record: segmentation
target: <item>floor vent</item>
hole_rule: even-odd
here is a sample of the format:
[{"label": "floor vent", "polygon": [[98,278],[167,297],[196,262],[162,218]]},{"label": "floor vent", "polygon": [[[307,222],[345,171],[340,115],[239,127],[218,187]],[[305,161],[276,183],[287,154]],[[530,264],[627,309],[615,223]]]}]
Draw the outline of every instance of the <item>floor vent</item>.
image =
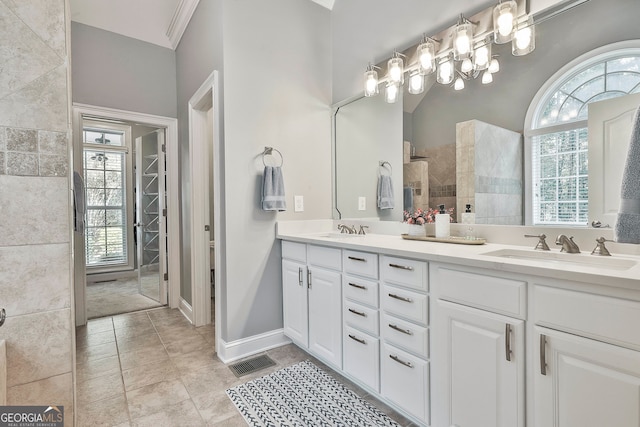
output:
[{"label": "floor vent", "polygon": [[239,362],[229,365],[229,367],[236,377],[241,377],[258,371],[265,368],[272,366],[276,364],[269,356],[265,355],[261,355],[256,357]]}]

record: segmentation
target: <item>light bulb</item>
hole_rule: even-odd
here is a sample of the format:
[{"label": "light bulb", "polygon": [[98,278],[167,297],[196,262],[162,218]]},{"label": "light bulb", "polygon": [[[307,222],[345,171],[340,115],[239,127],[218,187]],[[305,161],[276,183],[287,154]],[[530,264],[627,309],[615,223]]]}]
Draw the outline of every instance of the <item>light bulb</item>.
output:
[{"label": "light bulb", "polygon": [[441,63],[440,63],[438,71],[437,81],[442,84],[448,84],[452,82],[453,78],[453,66],[450,60],[448,59]]},{"label": "light bulb", "polygon": [[402,84],[404,83],[404,70],[403,59],[398,56],[395,56],[388,61],[388,72],[390,81],[395,83]]},{"label": "light bulb", "polygon": [[387,103],[393,103],[397,102],[398,99],[399,89],[398,85],[394,83],[389,83],[386,87],[385,96],[386,94],[385,99]]},{"label": "light bulb", "polygon": [[482,78],[482,84],[488,84],[492,82],[493,81],[492,72],[491,74],[488,70],[484,72]]},{"label": "light bulb", "polygon": [[530,45],[531,41],[531,28],[527,27],[517,31],[515,38],[516,43],[516,47],[521,50],[525,49]]},{"label": "light bulb", "polygon": [[462,60],[471,57],[472,43],[473,33],[472,24],[467,22],[467,23],[458,24],[455,28],[454,33],[454,60]]},{"label": "light bulb", "polygon": [[486,44],[476,49],[474,58],[475,64],[475,68],[480,70],[486,68],[489,62],[489,50]]},{"label": "light bulb", "polygon": [[526,55],[535,49],[535,29],[532,16],[529,16],[525,21],[518,24],[512,44],[512,51],[513,55],[518,56]]},{"label": "light bulb", "polygon": [[501,12],[499,16],[497,21],[498,25],[498,32],[501,36],[508,37],[512,33],[513,29],[513,15],[510,9],[506,9]]},{"label": "light bulb", "polygon": [[464,59],[461,65],[461,70],[463,73],[467,73],[471,72],[473,68],[473,64],[471,60],[472,59],[466,58],[468,59]]},{"label": "light bulb", "polygon": [[378,94],[378,76],[376,70],[370,69],[365,72],[364,78],[365,82],[364,86],[364,93],[366,97],[374,96]]},{"label": "light bulb", "polygon": [[488,71],[492,74],[498,72],[500,68],[498,60],[495,58],[493,58],[490,62],[488,69]]},{"label": "light bulb", "polygon": [[466,35],[461,35],[463,36],[459,36],[456,40],[456,48],[459,54],[463,55],[468,53],[470,49],[469,48],[469,37]]},{"label": "light bulb", "polygon": [[464,89],[465,85],[463,79],[460,77],[458,77],[455,82],[454,85],[454,89],[457,91]]},{"label": "light bulb", "polygon": [[424,90],[424,76],[418,73],[415,73],[410,77],[409,82],[409,87],[408,89],[409,93],[414,94],[419,94],[423,92]]}]

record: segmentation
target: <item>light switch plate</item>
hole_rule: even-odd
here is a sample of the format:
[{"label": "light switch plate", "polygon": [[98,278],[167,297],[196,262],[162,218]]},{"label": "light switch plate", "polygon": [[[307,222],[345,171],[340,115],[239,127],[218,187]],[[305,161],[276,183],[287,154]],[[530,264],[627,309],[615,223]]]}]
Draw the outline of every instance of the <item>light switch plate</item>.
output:
[{"label": "light switch plate", "polygon": [[296,212],[300,212],[304,211],[304,203],[303,196],[301,195],[297,195],[295,196],[294,197],[294,211]]},{"label": "light switch plate", "polygon": [[358,210],[362,211],[366,210],[366,197],[360,196],[358,199]]}]

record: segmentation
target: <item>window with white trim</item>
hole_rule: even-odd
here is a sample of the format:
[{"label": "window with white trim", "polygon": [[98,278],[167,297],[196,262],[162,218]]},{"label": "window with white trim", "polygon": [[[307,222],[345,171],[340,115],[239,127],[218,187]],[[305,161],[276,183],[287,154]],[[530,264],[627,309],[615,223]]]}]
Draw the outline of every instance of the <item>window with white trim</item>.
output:
[{"label": "window with white trim", "polygon": [[595,56],[574,66],[551,83],[535,107],[528,135],[531,139],[532,221],[534,225],[586,225],[588,221],[588,134],[587,123],[589,103],[640,92],[640,49],[624,49],[614,50]]},{"label": "window with white trim", "polygon": [[83,163],[85,186],[86,209],[85,248],[86,264],[87,268],[107,270],[130,268],[132,264],[130,218],[129,212],[132,208],[128,199],[127,190],[130,185],[127,167],[127,132],[119,129],[111,129],[85,126],[83,130]]}]

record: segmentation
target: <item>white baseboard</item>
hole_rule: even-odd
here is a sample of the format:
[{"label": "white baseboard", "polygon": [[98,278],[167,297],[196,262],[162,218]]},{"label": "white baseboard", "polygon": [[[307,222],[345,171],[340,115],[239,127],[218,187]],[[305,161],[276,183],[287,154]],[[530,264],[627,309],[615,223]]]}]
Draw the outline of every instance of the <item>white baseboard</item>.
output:
[{"label": "white baseboard", "polygon": [[226,342],[221,339],[218,340],[216,348],[218,358],[225,364],[274,348],[279,347],[291,343],[291,340],[285,336],[282,329],[280,329],[230,342]]},{"label": "white baseboard", "polygon": [[182,298],[180,298],[179,304],[178,308],[182,313],[192,324],[194,323],[193,310],[190,304],[187,302]]}]

